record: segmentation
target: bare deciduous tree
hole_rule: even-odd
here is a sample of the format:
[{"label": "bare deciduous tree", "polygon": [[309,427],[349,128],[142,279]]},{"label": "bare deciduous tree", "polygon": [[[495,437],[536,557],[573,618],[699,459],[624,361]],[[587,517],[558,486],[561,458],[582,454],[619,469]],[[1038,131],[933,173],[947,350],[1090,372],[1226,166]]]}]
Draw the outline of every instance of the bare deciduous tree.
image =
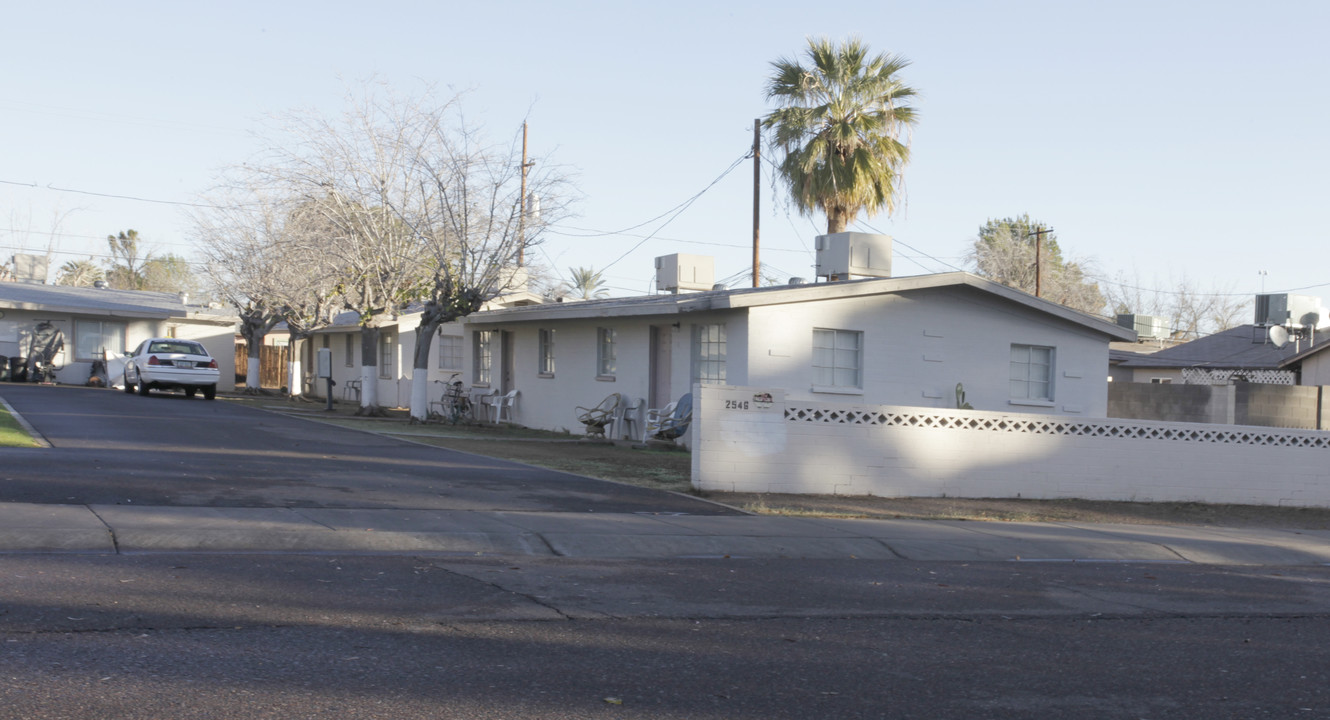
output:
[{"label": "bare deciduous tree", "polygon": [[325,232],[323,250],[339,270],[338,292],[347,306],[359,314],[361,329],[361,415],[381,414],[377,394],[379,328],[383,319],[396,317],[421,291],[424,254],[413,229],[400,219],[418,196],[418,177],[414,174],[423,130],[417,104],[388,94],[383,100],[367,90],[363,95],[349,99],[348,108],[338,120],[298,112],[285,117],[286,142],[274,142],[265,159],[254,166],[265,186],[275,189],[279,196],[300,199]]},{"label": "bare deciduous tree", "polygon": [[1120,272],[1114,281],[1105,283],[1110,307],[1117,313],[1131,313],[1165,318],[1172,340],[1188,340],[1234,328],[1244,323],[1250,317],[1252,297],[1236,293],[1231,286],[1216,286],[1208,290],[1201,289],[1194,280],[1184,275],[1177,279],[1153,279],[1147,284],[1137,274],[1127,275]]},{"label": "bare deciduous tree", "polygon": [[[398,209],[401,220],[413,229],[426,254],[419,321],[415,334],[410,410],[413,423],[425,420],[427,412],[428,371],[433,339],[439,326],[478,311],[488,301],[506,292],[527,289],[527,272],[520,262],[525,249],[538,243],[545,225],[561,213],[564,181],[555,168],[543,165],[523,179],[523,160],[516,137],[507,147],[488,143],[474,129],[467,127],[455,101],[434,108],[422,108],[418,118],[426,129],[414,169],[419,179],[416,202]],[[541,197],[542,213],[535,215],[522,197],[523,185],[528,192]]]},{"label": "bare deciduous tree", "polygon": [[195,231],[207,257],[207,272],[214,293],[237,309],[240,319],[240,332],[247,344],[248,360],[245,393],[256,394],[260,392],[260,349],[267,334],[281,320],[278,311],[280,289],[292,281],[282,275],[297,269],[282,262],[283,239],[280,211],[270,199],[248,193],[231,193],[216,199],[216,208],[195,215]]}]

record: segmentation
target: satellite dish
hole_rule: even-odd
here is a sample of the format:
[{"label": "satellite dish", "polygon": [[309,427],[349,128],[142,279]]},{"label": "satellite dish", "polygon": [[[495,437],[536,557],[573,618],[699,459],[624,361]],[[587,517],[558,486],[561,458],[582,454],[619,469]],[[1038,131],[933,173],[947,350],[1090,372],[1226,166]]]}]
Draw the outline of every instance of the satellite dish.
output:
[{"label": "satellite dish", "polygon": [[1288,330],[1282,326],[1275,325],[1270,327],[1269,332],[1269,339],[1276,347],[1281,348],[1287,344],[1290,336]]}]

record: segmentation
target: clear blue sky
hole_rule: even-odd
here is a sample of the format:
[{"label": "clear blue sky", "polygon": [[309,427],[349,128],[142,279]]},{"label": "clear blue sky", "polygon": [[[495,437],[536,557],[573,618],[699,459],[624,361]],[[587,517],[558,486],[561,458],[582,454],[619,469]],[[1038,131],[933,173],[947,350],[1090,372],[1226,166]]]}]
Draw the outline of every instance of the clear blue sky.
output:
[{"label": "clear blue sky", "polygon": [[[464,106],[497,137],[507,137],[529,116],[532,152],[571,169],[583,198],[535,256],[562,274],[573,266],[609,267],[605,273],[616,295],[648,292],[655,256],[678,252],[715,255],[719,278],[745,272],[751,255],[752,167],[744,162],[665,227],[659,221],[627,235],[610,233],[654,218],[702,191],[750,149],[753,120],[768,110],[762,91],[771,60],[800,53],[808,36],[859,36],[875,50],[902,54],[913,62],[903,77],[921,92],[904,210],[857,226],[896,237],[895,275],[911,275],[965,267],[962,257],[985,220],[1027,212],[1056,229],[1065,254],[1092,261],[1097,277],[1168,290],[1184,275],[1205,289],[1242,293],[1289,290],[1330,297],[1325,198],[1329,196],[1330,2],[856,2],[499,2],[428,2],[22,3],[6,8],[0,84],[0,253],[57,251],[55,262],[105,253],[105,235],[135,227],[151,249],[193,257],[189,219],[181,206],[208,190],[219,168],[247,160],[259,147],[252,135],[264,116],[302,106],[338,112],[347,88],[374,74],[406,92],[428,83],[469,91]],[[762,188],[762,254],[770,273],[812,277],[812,242],[825,220],[798,216],[766,173]]]}]

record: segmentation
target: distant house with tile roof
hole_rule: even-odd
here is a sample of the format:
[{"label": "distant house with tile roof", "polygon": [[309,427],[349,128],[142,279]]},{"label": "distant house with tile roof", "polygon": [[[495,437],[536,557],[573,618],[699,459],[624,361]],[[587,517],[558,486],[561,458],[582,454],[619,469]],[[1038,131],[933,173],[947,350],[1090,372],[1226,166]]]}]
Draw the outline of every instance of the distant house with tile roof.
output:
[{"label": "distant house with tile roof", "polygon": [[118,290],[101,287],[77,287],[18,282],[0,282],[0,356],[26,358],[30,350],[33,330],[40,322],[51,322],[65,337],[64,349],[56,359],[63,367],[55,373],[55,381],[65,384],[84,384],[88,380],[93,361],[107,359],[110,381],[120,383],[123,354],[145,339],[158,336],[186,338],[202,342],[217,360],[221,374],[219,389],[228,390],[234,387],[234,339],[237,319],[234,312],[191,301],[185,294]]}]

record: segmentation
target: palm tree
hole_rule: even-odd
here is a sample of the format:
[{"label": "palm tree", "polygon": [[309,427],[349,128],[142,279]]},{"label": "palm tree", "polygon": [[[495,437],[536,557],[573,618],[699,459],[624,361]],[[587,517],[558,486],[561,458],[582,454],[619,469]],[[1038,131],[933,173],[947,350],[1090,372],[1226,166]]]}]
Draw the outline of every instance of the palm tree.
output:
[{"label": "palm tree", "polygon": [[605,297],[608,293],[601,272],[588,268],[570,268],[570,278],[563,286],[577,299],[589,299]]},{"label": "palm tree", "polygon": [[56,281],[56,285],[89,287],[93,286],[95,282],[104,279],[104,271],[90,259],[84,260],[71,260],[66,262],[61,266]]},{"label": "palm tree", "polygon": [[774,70],[767,86],[767,97],[779,106],[764,119],[764,126],[775,130],[772,144],[785,155],[779,169],[786,181],[797,209],[807,216],[819,209],[827,216],[827,233],[843,232],[861,210],[871,216],[884,207],[889,215],[895,209],[900,175],[909,157],[909,146],[900,139],[916,121],[916,111],[906,103],[917,93],[896,76],[910,61],[887,53],[869,57],[869,49],[854,37],[839,47],[826,39],[810,39],[807,51],[808,67],[785,57],[771,64]]}]

